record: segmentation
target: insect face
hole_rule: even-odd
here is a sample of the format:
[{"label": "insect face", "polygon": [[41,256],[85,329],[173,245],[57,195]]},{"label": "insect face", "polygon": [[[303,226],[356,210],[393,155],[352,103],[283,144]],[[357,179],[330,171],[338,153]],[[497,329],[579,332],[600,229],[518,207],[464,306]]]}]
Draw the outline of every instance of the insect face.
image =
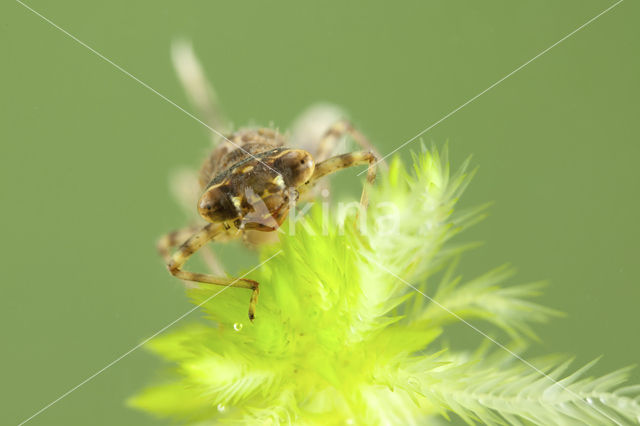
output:
[{"label": "insect face", "polygon": [[306,151],[290,149],[277,149],[260,154],[257,158],[249,158],[239,163],[222,174],[207,187],[199,200],[198,209],[201,216],[209,222],[229,222],[239,229],[250,229],[264,231],[272,231],[278,228],[286,217],[291,203],[297,200],[297,188],[307,183],[313,174],[315,166],[312,156]]}]

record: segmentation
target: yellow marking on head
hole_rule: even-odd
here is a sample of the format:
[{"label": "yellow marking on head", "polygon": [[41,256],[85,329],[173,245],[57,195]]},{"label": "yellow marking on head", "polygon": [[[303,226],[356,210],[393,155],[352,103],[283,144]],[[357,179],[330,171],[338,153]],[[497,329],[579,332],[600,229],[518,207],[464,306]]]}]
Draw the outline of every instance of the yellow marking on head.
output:
[{"label": "yellow marking on head", "polygon": [[242,210],[241,209],[242,196],[237,196],[235,197],[231,197],[232,202],[238,211]]},{"label": "yellow marking on head", "polygon": [[218,183],[214,185],[208,186],[210,187],[205,188],[205,192],[206,191],[225,185],[227,182],[228,184],[228,180],[225,180],[225,181]]},{"label": "yellow marking on head", "polygon": [[273,158],[274,160],[279,158],[287,154],[293,150],[291,149],[284,149],[276,154]]}]

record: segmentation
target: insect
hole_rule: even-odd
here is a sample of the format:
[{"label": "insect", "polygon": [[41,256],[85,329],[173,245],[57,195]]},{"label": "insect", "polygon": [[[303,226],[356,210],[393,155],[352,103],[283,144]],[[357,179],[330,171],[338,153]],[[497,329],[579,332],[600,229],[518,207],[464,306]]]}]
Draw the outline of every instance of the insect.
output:
[{"label": "insect", "polygon": [[[244,128],[227,134],[214,148],[202,165],[198,178],[201,194],[196,206],[199,214],[206,224],[196,227],[190,227],[167,234],[158,242],[158,249],[167,263],[167,268],[173,276],[187,281],[242,288],[251,290],[248,317],[253,322],[259,293],[259,282],[243,278],[238,279],[188,271],[183,268],[189,257],[212,241],[222,241],[275,231],[285,220],[292,205],[301,197],[308,196],[321,178],[346,168],[368,164],[367,179],[360,202],[366,209],[367,201],[366,185],[373,183],[376,173],[377,154],[366,138],[347,121],[339,120],[319,133],[316,128],[313,150],[288,147],[287,137],[272,128]],[[225,128],[226,124],[217,105],[215,94],[208,84],[189,45],[182,43],[175,46],[173,52],[175,66],[189,96],[213,128]],[[334,147],[344,135],[350,135],[363,150],[331,156]],[[306,122],[315,121],[309,116]],[[179,246],[172,254],[171,248]]]}]

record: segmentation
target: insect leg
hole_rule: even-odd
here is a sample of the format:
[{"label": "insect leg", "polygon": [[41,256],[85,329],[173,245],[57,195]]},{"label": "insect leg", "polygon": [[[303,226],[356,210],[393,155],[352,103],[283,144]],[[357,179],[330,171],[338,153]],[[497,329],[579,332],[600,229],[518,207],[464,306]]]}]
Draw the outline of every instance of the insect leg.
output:
[{"label": "insect leg", "polygon": [[[171,258],[171,249],[182,244],[192,235],[201,229],[201,226],[191,226],[171,232],[163,236],[157,243],[157,249],[162,258],[168,263]],[[219,275],[225,275],[224,269],[213,252],[208,247],[204,247],[199,252],[204,261],[212,273]]]},{"label": "insect leg", "polygon": [[351,136],[354,140],[363,150],[372,152],[375,156],[379,158],[381,157],[375,148],[366,137],[366,136],[359,131],[347,120],[339,120],[330,126],[318,143],[318,148],[314,157],[318,161],[322,161],[328,158],[333,152],[338,142],[342,136],[347,135]]},{"label": "insect leg", "polygon": [[[191,44],[186,41],[175,41],[172,46],[172,60],[178,76],[189,99],[196,108],[199,114],[210,127],[224,134],[231,130],[230,124],[219,107],[217,95],[215,91],[206,78],[199,61],[193,51]],[[212,133],[213,142],[217,144],[219,141],[218,135]]]},{"label": "insect leg", "polygon": [[253,321],[255,314],[255,309],[259,292],[259,283],[255,281],[247,279],[237,279],[225,277],[216,277],[212,275],[187,271],[182,269],[188,258],[209,242],[213,240],[224,231],[223,225],[210,223],[206,225],[187,239],[169,259],[167,265],[169,272],[176,277],[183,280],[216,285],[243,288],[252,290],[249,309],[249,319]]},{"label": "insect leg", "polygon": [[312,187],[317,180],[327,175],[338,171],[347,168],[361,165],[368,164],[367,179],[367,183],[363,188],[360,203],[365,210],[368,204],[367,188],[367,184],[372,184],[376,176],[376,167],[377,157],[374,153],[366,151],[357,151],[350,153],[335,156],[316,164],[314,172],[310,180],[301,188],[301,192],[307,190]]}]

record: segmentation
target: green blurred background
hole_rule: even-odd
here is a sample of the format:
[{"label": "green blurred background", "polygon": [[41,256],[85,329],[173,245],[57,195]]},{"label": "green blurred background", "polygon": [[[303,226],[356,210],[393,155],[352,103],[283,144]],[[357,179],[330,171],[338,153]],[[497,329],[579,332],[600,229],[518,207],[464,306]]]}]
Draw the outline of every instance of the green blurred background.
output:
[{"label": "green blurred background", "polygon": [[[14,1],[0,5],[2,61],[0,81],[2,240],[1,356],[2,402],[0,424],[17,424],[191,308],[178,281],[169,276],[153,248],[159,234],[183,225],[185,216],[168,192],[168,175],[179,166],[198,166],[209,143],[205,128]],[[284,129],[303,108],[316,101],[332,101],[347,108],[355,122],[385,154],[613,4],[609,1],[363,2],[167,2],[100,2],[31,0],[30,6],[179,104],[191,110],[172,69],[168,46],[177,36],[191,39],[227,110],[236,123],[273,121]],[[580,364],[604,354],[595,371],[601,373],[639,361],[638,300],[640,296],[638,190],[640,67],[640,5],[627,0],[427,133],[425,141],[449,142],[454,166],[471,154],[480,171],[462,203],[467,206],[494,200],[489,218],[465,234],[467,239],[487,242],[462,261],[467,278],[507,261],[519,268],[515,283],[546,279],[551,282],[542,301],[569,314],[538,330],[543,340],[529,355],[553,352],[575,353]],[[162,364],[143,350],[135,351],[31,421],[35,425],[163,423],[124,407],[123,401],[158,376]],[[235,270],[253,265],[256,255],[234,259],[222,253]],[[461,331],[450,338],[462,347],[474,332]],[[352,172],[336,178],[358,191]],[[408,159],[409,147],[400,153]]]}]

